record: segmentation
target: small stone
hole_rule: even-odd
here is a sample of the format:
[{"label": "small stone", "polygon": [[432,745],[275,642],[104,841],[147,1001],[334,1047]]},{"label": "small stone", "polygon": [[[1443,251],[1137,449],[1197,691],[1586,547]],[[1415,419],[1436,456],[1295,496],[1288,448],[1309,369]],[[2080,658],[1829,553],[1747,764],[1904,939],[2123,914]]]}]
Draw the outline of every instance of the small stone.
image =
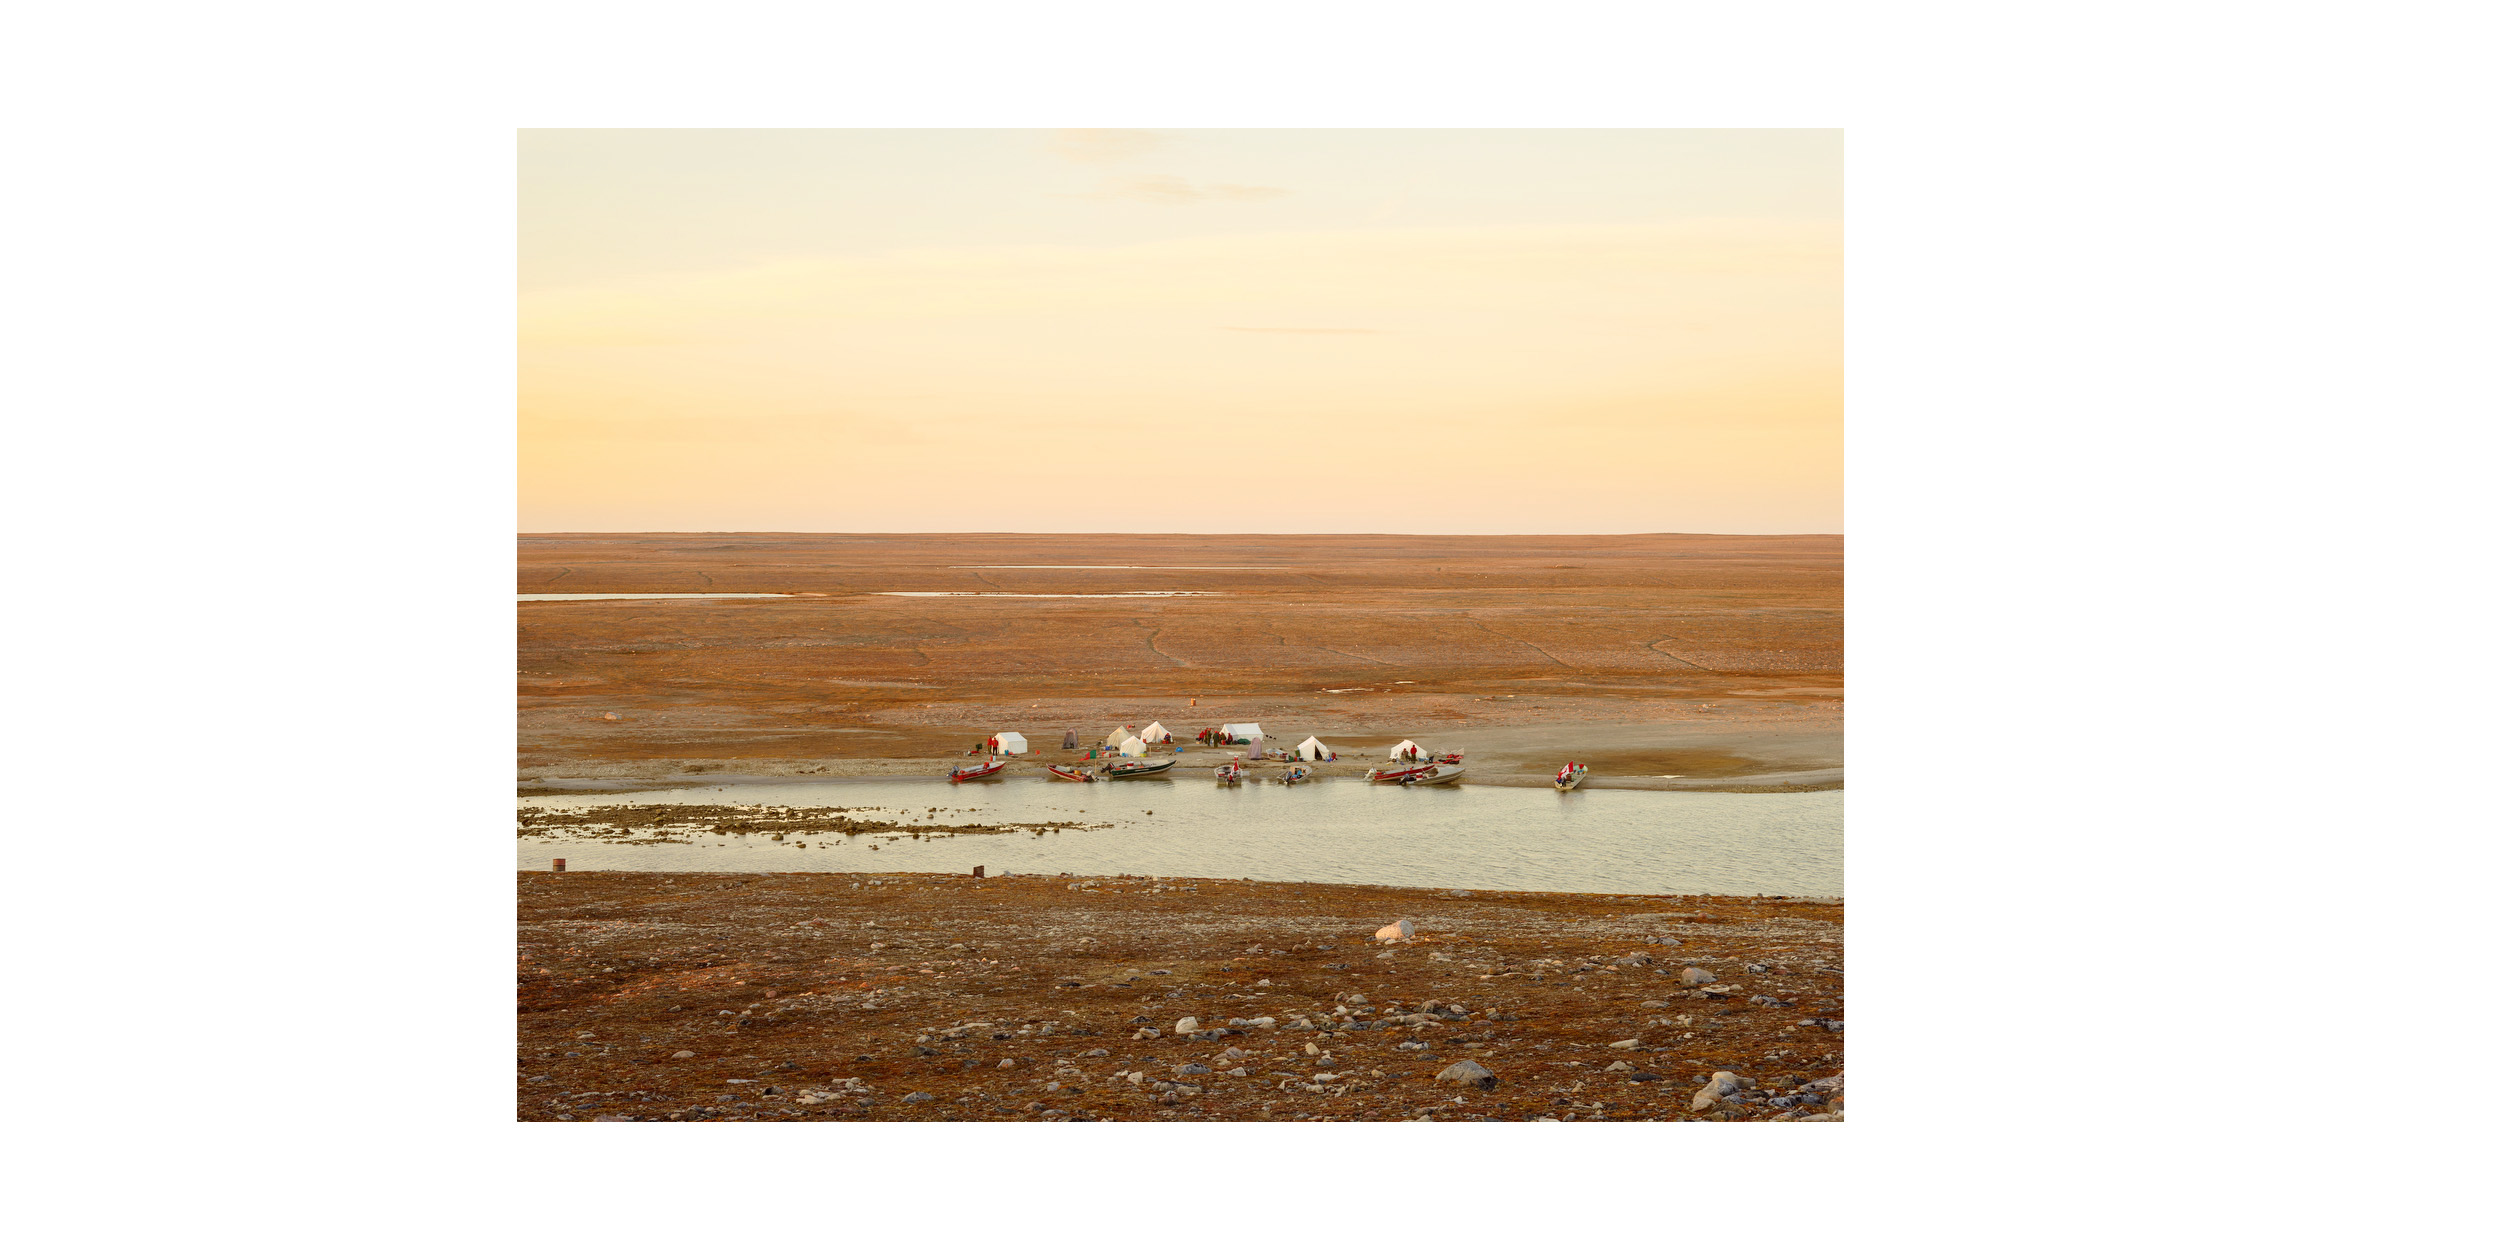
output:
[{"label": "small stone", "polygon": [[1414,925],[1410,919],[1402,919],[1392,924],[1384,926],[1375,932],[1375,939],[1384,943],[1391,943],[1410,940],[1414,937]]},{"label": "small stone", "polygon": [[1097,1048],[1083,1053],[1082,1057],[1107,1057],[1110,1052],[1104,1048]]},{"label": "small stone", "polygon": [[1708,984],[1717,980],[1714,974],[1697,967],[1686,966],[1680,973],[1680,981],[1687,986],[1698,986]]},{"label": "small stone", "polygon": [[1195,1063],[1186,1063],[1176,1069],[1176,1074],[1184,1076],[1203,1075],[1209,1073],[1213,1070],[1206,1065]]},{"label": "small stone", "polygon": [[1637,1047],[1640,1043],[1639,1038],[1631,1038],[1608,1043],[1609,1048],[1627,1050]]},{"label": "small stone", "polygon": [[1346,1004],[1354,1006],[1368,1005],[1368,1000],[1363,994],[1348,994],[1344,1000]]},{"label": "small stone", "polygon": [[1314,1043],[1306,1043],[1304,1050],[1306,1054],[1315,1056],[1321,1053],[1320,1048]]},{"label": "small stone", "polygon": [[1627,1072],[1633,1070],[1632,1066],[1626,1061],[1618,1060],[1603,1070],[1611,1072]]},{"label": "small stone", "polygon": [[1183,1035],[1195,1033],[1200,1031],[1200,1020],[1194,1016],[1186,1016],[1179,1019],[1175,1026],[1174,1031],[1175,1035]]},{"label": "small stone", "polygon": [[696,1057],[694,1052],[690,1050],[681,1050],[674,1053],[671,1057],[674,1059],[688,1059]]},{"label": "small stone", "polygon": [[1745,971],[1750,974],[1758,975],[1765,974],[1771,971],[1770,966],[1766,964],[1755,963],[1746,965]]},{"label": "small stone", "polygon": [[997,1066],[1002,1069],[1010,1069],[1015,1067],[1015,1061],[1011,1058],[1005,1058],[1000,1060]]},{"label": "small stone", "polygon": [[923,1092],[914,1092],[904,1096],[903,1101],[907,1103],[918,1103],[934,1101],[936,1096]]},{"label": "small stone", "polygon": [[1439,1072],[1434,1079],[1473,1086],[1480,1089],[1492,1089],[1499,1081],[1491,1072],[1472,1060],[1460,1060]]}]

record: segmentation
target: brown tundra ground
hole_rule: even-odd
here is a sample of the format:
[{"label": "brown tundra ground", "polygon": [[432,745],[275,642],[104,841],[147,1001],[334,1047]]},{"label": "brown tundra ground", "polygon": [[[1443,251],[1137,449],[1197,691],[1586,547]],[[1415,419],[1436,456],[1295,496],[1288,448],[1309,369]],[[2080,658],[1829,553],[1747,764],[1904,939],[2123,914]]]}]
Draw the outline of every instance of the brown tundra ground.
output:
[{"label": "brown tundra ground", "polygon": [[[1073,727],[1093,746],[1111,727],[1160,721],[1184,736],[1225,721],[1261,721],[1278,747],[1314,733],[1344,751],[1355,774],[1402,737],[1468,751],[1469,784],[1542,784],[1566,758],[1592,765],[1589,788],[1824,789],[1841,785],[1842,544],[1838,536],[1421,536],[552,534],[519,539],[520,593],[774,593],[786,599],[531,602],[518,605],[519,758],[522,780],[674,778],[700,774],[939,774],[988,733],[1014,728],[1048,751]],[[1182,769],[1214,766],[1214,755],[1191,752]],[[1169,598],[1087,597],[1141,592],[1187,592]]]},{"label": "brown tundra ground", "polygon": [[[525,1120],[749,1121],[1204,1120],[1793,1120],[1838,1118],[1842,1061],[1842,908],[1836,900],[1471,892],[1178,878],[532,872],[519,874],[518,1116]],[[1695,1113],[1699,1083],[1725,1071],[1746,1087],[1732,1099]],[[1491,1074],[1490,1088],[1434,1079],[1463,1059]],[[1410,919],[1414,940],[1382,945],[1374,930]],[[1690,988],[1687,967],[1716,978]]]}]

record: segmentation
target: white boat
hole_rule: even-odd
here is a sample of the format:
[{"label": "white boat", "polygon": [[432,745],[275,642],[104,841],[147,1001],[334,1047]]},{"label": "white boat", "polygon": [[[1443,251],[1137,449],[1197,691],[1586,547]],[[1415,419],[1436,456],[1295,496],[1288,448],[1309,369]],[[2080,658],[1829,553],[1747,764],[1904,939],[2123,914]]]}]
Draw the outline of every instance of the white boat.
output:
[{"label": "white boat", "polygon": [[1411,786],[1447,784],[1458,780],[1463,771],[1463,766],[1455,763],[1437,763],[1406,777],[1400,784]]}]

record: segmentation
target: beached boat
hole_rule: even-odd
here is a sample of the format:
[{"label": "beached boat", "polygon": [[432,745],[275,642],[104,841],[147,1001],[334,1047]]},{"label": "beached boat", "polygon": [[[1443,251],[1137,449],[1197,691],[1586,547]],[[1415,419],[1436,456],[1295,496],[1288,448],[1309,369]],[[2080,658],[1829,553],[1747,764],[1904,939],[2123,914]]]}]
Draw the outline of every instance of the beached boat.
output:
[{"label": "beached boat", "polygon": [[1401,784],[1410,786],[1447,784],[1458,780],[1464,768],[1456,763],[1436,763],[1404,779]]},{"label": "beached boat", "polygon": [[953,783],[987,779],[999,775],[1009,762],[1004,758],[994,758],[980,765],[969,765],[957,768],[950,772],[948,780]]},{"label": "beached boat", "polygon": [[1065,767],[1057,764],[1050,764],[1045,767],[1053,779],[1075,782],[1093,782],[1099,780],[1091,771]]},{"label": "beached boat", "polygon": [[1159,775],[1171,769],[1178,762],[1173,757],[1157,761],[1132,761],[1111,764],[1104,772],[1107,777],[1114,780]]},{"label": "beached boat", "polygon": [[1306,766],[1297,765],[1290,768],[1275,780],[1282,784],[1291,785],[1311,780],[1313,776],[1313,770]]},{"label": "beached boat", "polygon": [[1411,777],[1429,770],[1438,765],[1431,763],[1414,763],[1382,769],[1374,769],[1366,772],[1366,779],[1377,783],[1388,784],[1401,784]]},{"label": "beached boat", "polygon": [[1243,767],[1236,761],[1221,766],[1215,771],[1214,780],[1218,785],[1239,785],[1243,779]]},{"label": "beached boat", "polygon": [[1569,791],[1575,789],[1588,774],[1587,766],[1574,762],[1569,762],[1555,775],[1554,784],[1558,791]]}]

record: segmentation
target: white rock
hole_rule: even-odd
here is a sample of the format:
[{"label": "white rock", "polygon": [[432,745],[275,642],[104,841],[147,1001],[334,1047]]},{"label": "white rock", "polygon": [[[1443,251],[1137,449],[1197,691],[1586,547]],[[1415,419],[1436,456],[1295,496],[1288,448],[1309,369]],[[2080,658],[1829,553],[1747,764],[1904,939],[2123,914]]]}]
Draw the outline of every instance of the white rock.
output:
[{"label": "white rock", "polygon": [[1175,1024],[1174,1034],[1190,1034],[1200,1031],[1200,1022],[1196,1016],[1184,1016]]},{"label": "white rock", "polygon": [[1715,975],[1701,968],[1688,966],[1681,971],[1680,979],[1683,984],[1689,986],[1698,986],[1713,982],[1717,979]]},{"label": "white rock", "polygon": [[1604,1070],[1609,1072],[1620,1071],[1630,1071],[1634,1068],[1626,1061],[1619,1060],[1609,1066]]},{"label": "white rock", "polygon": [[1622,1050],[1629,1050],[1639,1045],[1641,1039],[1633,1038],[1612,1042],[1608,1044],[1610,1048]]},{"label": "white rock", "polygon": [[1435,1076],[1435,1080],[1470,1085],[1483,1089],[1492,1089],[1497,1082],[1497,1078],[1488,1070],[1471,1060],[1461,1060],[1444,1069]]},{"label": "white rock", "polygon": [[671,1056],[675,1059],[689,1059],[695,1057],[695,1053],[690,1050],[680,1050]]},{"label": "white rock", "polygon": [[1414,925],[1410,919],[1401,919],[1393,924],[1385,926],[1375,932],[1375,938],[1384,943],[1390,943],[1411,940],[1414,935]]},{"label": "white rock", "polygon": [[1734,1074],[1722,1071],[1714,1073],[1712,1077],[1693,1097],[1690,1108],[1694,1112],[1706,1112],[1723,1099],[1736,1094],[1740,1087]]}]

